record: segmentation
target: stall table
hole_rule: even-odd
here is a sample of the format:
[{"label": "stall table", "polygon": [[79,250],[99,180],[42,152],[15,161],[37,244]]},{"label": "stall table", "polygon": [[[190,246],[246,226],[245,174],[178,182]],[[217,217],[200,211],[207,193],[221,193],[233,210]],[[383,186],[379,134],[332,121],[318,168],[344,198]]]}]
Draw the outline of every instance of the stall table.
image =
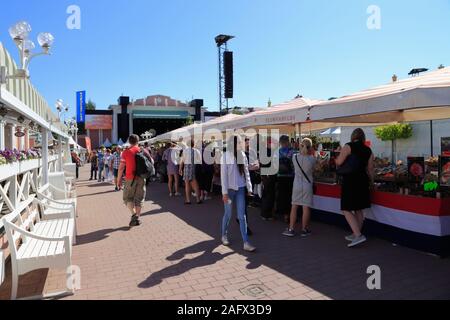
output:
[{"label": "stall table", "polygon": [[[400,245],[442,256],[450,256],[450,198],[438,199],[375,191],[372,194],[372,208],[366,211],[367,218],[364,229],[365,234],[379,237]],[[341,186],[337,184],[316,183],[314,202],[315,217],[319,220],[324,222],[347,226],[345,219],[340,209]]]}]

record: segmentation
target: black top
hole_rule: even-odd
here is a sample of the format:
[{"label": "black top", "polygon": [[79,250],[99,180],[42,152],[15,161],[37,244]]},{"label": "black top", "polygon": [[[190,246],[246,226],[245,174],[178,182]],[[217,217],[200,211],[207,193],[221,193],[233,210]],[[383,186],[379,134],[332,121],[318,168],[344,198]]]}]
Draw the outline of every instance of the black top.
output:
[{"label": "black top", "polygon": [[372,154],[372,150],[363,143],[361,142],[354,142],[347,144],[351,149],[351,154],[357,157],[361,165],[357,168],[355,168],[355,173],[343,176],[341,203],[341,210],[348,211],[354,211],[367,209],[371,207],[370,194],[370,180],[367,171],[368,163]]}]

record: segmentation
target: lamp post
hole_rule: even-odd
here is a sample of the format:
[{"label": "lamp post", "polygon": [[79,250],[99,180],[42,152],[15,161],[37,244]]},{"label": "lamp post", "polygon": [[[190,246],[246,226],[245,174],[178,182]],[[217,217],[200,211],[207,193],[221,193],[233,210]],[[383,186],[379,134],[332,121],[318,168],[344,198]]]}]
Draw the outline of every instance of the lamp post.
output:
[{"label": "lamp post", "polygon": [[69,105],[64,103],[65,102],[61,99],[58,99],[56,102],[55,106],[58,112],[58,118],[61,122],[61,116],[64,114],[69,112]]},{"label": "lamp post", "polygon": [[77,122],[73,119],[69,119],[71,120],[66,121],[66,124],[69,129],[69,134],[74,137],[75,142],[78,143],[77,138],[79,130],[78,127]]},{"label": "lamp post", "polygon": [[7,79],[29,79],[29,64],[35,57],[43,55],[50,55],[50,50],[54,42],[54,38],[52,34],[46,32],[38,34],[37,40],[39,45],[42,49],[42,51],[38,53],[33,53],[33,51],[36,47],[35,43],[28,38],[32,29],[29,23],[22,21],[9,28],[9,34],[14,41],[19,52],[20,60],[20,65],[13,75],[9,76],[6,73],[6,67],[1,67],[0,77],[1,83],[5,83]]}]

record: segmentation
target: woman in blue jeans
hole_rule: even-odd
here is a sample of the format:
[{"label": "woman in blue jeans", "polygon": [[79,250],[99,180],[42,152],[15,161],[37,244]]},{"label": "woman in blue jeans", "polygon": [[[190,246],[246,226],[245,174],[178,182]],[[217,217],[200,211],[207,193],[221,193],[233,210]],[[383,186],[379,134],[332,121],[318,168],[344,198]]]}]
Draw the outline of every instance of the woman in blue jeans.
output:
[{"label": "woman in blue jeans", "polygon": [[249,171],[249,166],[242,140],[239,136],[235,135],[230,138],[227,143],[227,151],[223,153],[221,164],[221,178],[223,199],[225,211],[222,224],[222,243],[226,246],[230,245],[228,234],[228,230],[232,216],[233,205],[236,204],[241,234],[243,239],[245,251],[252,252],[256,250],[254,246],[250,244],[247,231],[246,206],[246,195],[252,193],[252,186]]}]

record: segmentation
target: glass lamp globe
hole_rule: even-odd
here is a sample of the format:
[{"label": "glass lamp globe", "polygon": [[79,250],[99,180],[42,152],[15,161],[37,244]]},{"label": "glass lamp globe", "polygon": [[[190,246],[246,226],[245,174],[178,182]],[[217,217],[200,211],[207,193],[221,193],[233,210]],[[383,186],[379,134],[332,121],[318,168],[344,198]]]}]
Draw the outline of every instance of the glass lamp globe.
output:
[{"label": "glass lamp globe", "polygon": [[60,99],[57,100],[55,105],[57,110],[59,111],[62,110],[63,105],[63,101]]},{"label": "glass lamp globe", "polygon": [[29,52],[28,53],[34,50],[35,49],[35,45],[33,41],[27,39],[27,40],[24,41],[23,45],[25,52]]},{"label": "glass lamp globe", "polygon": [[28,37],[28,36],[31,31],[32,30],[30,25],[25,21],[22,21],[17,23],[9,29],[10,36],[14,39],[17,40],[23,40]]},{"label": "glass lamp globe", "polygon": [[52,34],[48,33],[40,33],[38,36],[38,42],[41,47],[48,50],[53,44],[54,42],[54,37]]}]

